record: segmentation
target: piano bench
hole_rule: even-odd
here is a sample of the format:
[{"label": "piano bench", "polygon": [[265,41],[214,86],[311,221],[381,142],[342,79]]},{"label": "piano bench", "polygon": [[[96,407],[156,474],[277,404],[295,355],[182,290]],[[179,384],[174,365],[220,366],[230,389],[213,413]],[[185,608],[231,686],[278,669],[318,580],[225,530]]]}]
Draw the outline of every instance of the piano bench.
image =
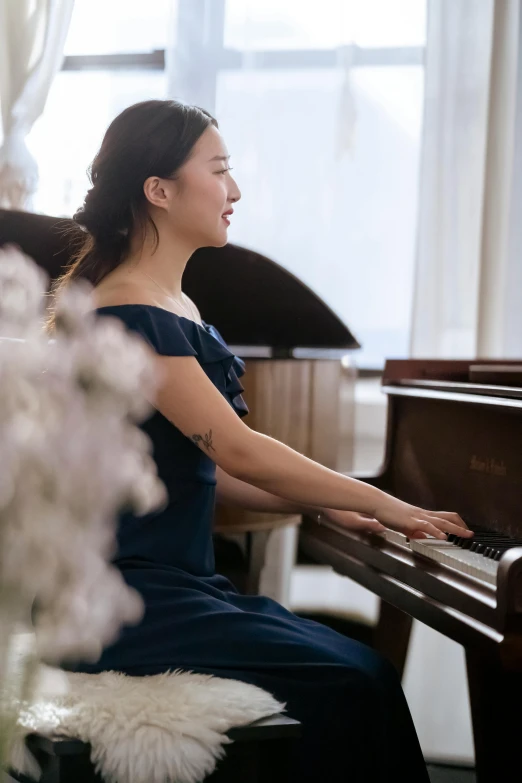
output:
[{"label": "piano bench", "polygon": [[[284,715],[275,715],[244,726],[230,729],[226,734],[234,742],[226,747],[226,755],[218,763],[213,773],[205,779],[205,783],[270,783],[286,783],[290,775],[291,752],[294,743],[301,733],[301,723]],[[27,745],[43,771],[38,783],[103,783],[103,779],[96,773],[90,759],[90,745],[79,740],[59,736],[52,738],[37,734],[27,736]],[[8,780],[20,783],[37,783],[35,779],[10,770]]]},{"label": "piano bench", "polygon": [[248,595],[259,595],[261,576],[265,564],[268,542],[272,533],[283,528],[301,525],[301,515],[275,514],[265,514],[258,512],[245,512],[241,510],[218,507],[213,535],[216,564],[216,572],[222,574],[229,579],[239,592]]}]

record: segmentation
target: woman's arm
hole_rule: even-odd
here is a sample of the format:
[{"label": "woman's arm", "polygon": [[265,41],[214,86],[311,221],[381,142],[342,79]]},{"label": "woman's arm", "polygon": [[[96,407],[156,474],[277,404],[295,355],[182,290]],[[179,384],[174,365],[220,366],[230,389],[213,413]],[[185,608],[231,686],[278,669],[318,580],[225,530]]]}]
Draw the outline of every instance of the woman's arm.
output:
[{"label": "woman's arm", "polygon": [[217,502],[222,505],[242,508],[249,511],[295,515],[305,515],[316,516],[319,512],[329,519],[352,530],[369,533],[382,533],[387,529],[374,519],[356,512],[314,508],[296,504],[232,477],[217,466]]},{"label": "woman's arm", "polygon": [[272,494],[231,476],[217,466],[217,503],[224,505],[253,511],[294,515],[304,514],[313,512],[310,508]]},{"label": "woman's arm", "polygon": [[188,437],[204,451],[229,475],[299,505],[361,512],[410,536],[428,534],[445,539],[444,531],[467,535],[464,522],[455,513],[426,511],[402,502],[371,486],[323,467],[272,438],[250,430],[239,418],[205,374],[196,359],[189,357],[172,357],[158,356],[157,360],[161,383],[155,398],[155,406]]}]

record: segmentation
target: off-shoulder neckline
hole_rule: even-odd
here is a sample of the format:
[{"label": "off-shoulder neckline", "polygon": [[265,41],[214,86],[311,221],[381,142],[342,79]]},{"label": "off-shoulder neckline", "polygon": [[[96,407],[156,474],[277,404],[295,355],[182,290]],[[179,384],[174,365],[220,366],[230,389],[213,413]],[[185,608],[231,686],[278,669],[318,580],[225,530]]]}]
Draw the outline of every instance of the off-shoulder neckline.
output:
[{"label": "off-shoulder neckline", "polygon": [[212,346],[226,354],[226,357],[220,358],[234,358],[234,354],[222,340],[218,334],[214,334],[212,325],[208,324],[204,321],[200,324],[192,319],[181,316],[176,313],[160,307],[143,303],[130,303],[126,304],[111,305],[95,308],[92,312],[97,313],[104,310],[108,311],[120,308],[148,308],[162,312],[172,316],[180,321],[185,321],[186,323],[196,327],[199,333],[205,336],[207,345]]},{"label": "off-shoulder neckline", "polygon": [[143,303],[124,303],[126,304],[108,305],[100,307],[94,309],[94,312],[110,309],[130,307],[142,307],[154,309],[167,314],[171,315],[180,320],[183,320],[198,327],[203,329],[208,334],[208,325],[203,320],[201,324],[194,320],[160,307],[154,305]]},{"label": "off-shoulder neckline", "polygon": [[228,347],[224,342],[216,329],[212,332],[213,327],[203,321],[202,324],[157,306],[140,303],[128,303],[130,304],[111,305],[95,308],[92,312],[109,311],[120,308],[147,308],[160,311],[171,315],[179,320],[197,326],[197,334],[201,333],[200,339],[196,338],[196,345],[191,343],[192,347],[202,362],[209,361],[226,361],[226,391],[229,395],[232,406],[240,416],[245,415],[247,411],[243,401],[242,406],[234,402],[235,398],[243,392],[243,388],[238,380],[244,372],[244,364]]}]

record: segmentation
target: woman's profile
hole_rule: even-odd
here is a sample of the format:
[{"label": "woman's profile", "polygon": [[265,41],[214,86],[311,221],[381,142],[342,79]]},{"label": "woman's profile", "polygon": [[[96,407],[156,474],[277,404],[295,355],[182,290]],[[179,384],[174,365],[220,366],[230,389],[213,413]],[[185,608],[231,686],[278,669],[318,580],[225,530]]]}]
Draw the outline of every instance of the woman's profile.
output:
[{"label": "woman's profile", "polygon": [[142,594],[146,609],[141,624],[126,629],[95,665],[82,665],[82,671],[118,670],[134,676],[155,674],[179,668],[251,682],[273,693],[304,726],[293,769],[295,783],[371,783],[429,781],[425,765],[400,682],[391,665],[371,649],[317,623],[301,619],[266,597],[240,595],[225,578],[215,573],[212,534],[215,500],[254,510],[321,513],[343,525],[378,532],[388,527],[412,536],[472,535],[456,513],[427,511],[402,502],[373,487],[320,466],[277,441],[249,429],[241,418],[248,412],[241,395],[242,364],[182,290],[183,270],[196,248],[223,245],[240,191],[230,171],[229,155],[215,120],[205,111],[173,101],[149,101],[129,107],[111,123],[92,166],[92,187],[75,219],[87,231],[83,249],[57,285],[57,293],[73,279],[81,276],[93,283],[97,316],[118,318],[147,341],[161,371],[162,382],[153,402],[155,410],[143,427],[153,442],[153,456],[170,498],[164,510],[141,518],[126,514],[120,519],[116,563],[127,582]]}]

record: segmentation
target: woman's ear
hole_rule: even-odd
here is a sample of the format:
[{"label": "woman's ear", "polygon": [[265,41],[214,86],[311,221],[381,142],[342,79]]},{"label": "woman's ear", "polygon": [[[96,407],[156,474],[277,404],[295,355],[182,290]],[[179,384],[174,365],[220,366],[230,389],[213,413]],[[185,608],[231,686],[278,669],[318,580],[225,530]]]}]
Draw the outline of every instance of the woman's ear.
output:
[{"label": "woman's ear", "polygon": [[170,195],[169,190],[164,179],[154,176],[155,177],[150,177],[144,182],[143,189],[144,195],[151,204],[159,208],[168,209],[170,201]]}]

